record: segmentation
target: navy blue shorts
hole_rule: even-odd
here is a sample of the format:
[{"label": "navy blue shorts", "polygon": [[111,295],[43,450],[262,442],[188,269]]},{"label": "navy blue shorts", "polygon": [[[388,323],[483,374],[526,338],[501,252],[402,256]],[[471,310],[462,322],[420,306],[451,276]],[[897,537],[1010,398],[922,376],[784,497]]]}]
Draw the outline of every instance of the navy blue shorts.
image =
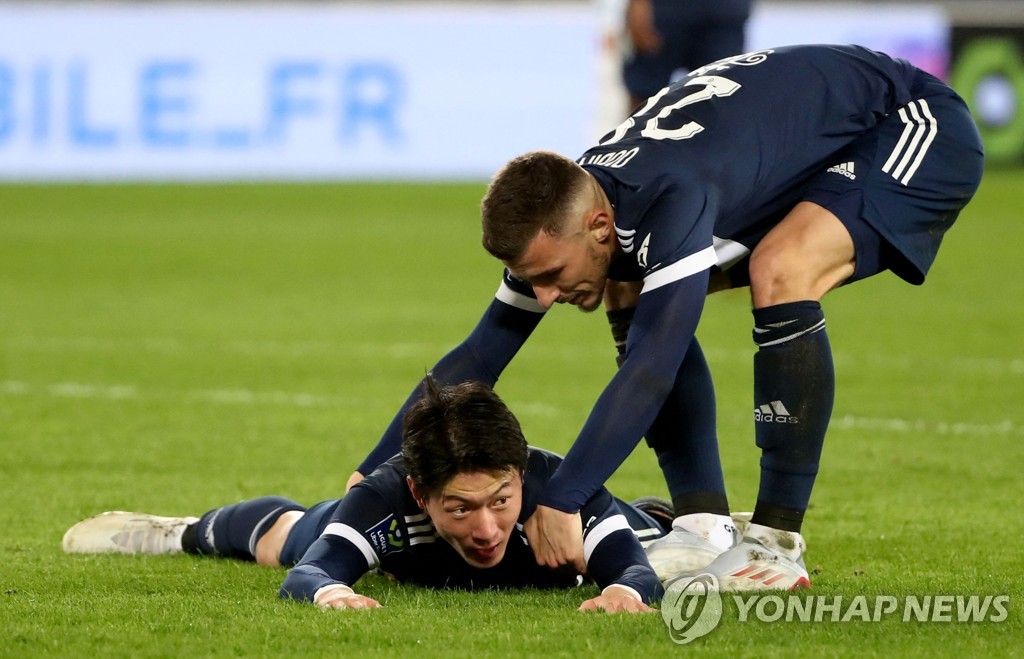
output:
[{"label": "navy blue shorts", "polygon": [[280,559],[281,566],[288,567],[296,565],[316,539],[320,537],[328,524],[341,499],[334,499],[319,503],[308,509],[303,517],[298,520],[292,528],[282,548]]},{"label": "navy blue shorts", "polygon": [[803,198],[827,209],[840,219],[854,240],[857,261],[854,275],[847,283],[889,270],[910,283],[921,284],[934,260],[944,235],[976,191],[983,172],[983,149],[980,136],[964,101],[943,83],[927,73],[919,72],[911,89],[914,100],[887,117],[875,128],[851,144],[835,158],[835,164],[812,180]]}]

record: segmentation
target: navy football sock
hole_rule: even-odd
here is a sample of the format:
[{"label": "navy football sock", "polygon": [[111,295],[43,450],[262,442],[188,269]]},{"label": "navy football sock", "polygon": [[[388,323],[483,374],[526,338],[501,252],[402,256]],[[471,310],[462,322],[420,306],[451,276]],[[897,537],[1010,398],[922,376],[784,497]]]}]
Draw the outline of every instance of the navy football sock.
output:
[{"label": "navy football sock", "polygon": [[729,509],[717,442],[715,393],[709,368],[699,343],[695,336],[684,358],[669,396],[647,434],[647,442],[655,451],[671,496],[676,516],[702,512],[729,516]]},{"label": "navy football sock", "polygon": [[295,510],[306,511],[305,507],[283,497],[264,497],[214,509],[204,514],[196,524],[189,527],[183,540],[184,550],[202,554],[223,556],[246,560],[254,560],[256,544],[259,540],[285,512]]},{"label": "navy football sock", "polygon": [[[710,371],[698,340],[694,337],[677,374],[675,383],[658,416],[646,434],[647,444],[654,449],[667,484],[676,516],[705,512],[728,516],[729,510],[717,442],[715,393]],[[618,353],[617,364],[622,365],[628,332],[636,308],[625,308],[606,312]]]},{"label": "navy football sock", "polygon": [[755,433],[757,446],[762,449],[760,488],[752,522],[779,529],[799,532],[815,480],[825,435],[831,415],[835,392],[833,361],[822,309],[817,301],[802,301],[776,305],[754,310],[754,340],[759,349],[754,358]]}]

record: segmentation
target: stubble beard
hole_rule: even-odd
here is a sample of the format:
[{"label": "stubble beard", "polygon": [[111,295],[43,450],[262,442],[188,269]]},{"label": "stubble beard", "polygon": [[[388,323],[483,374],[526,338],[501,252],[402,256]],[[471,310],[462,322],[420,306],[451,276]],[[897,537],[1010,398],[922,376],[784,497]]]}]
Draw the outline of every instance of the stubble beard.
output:
[{"label": "stubble beard", "polygon": [[607,283],[607,275],[610,264],[610,257],[602,252],[592,248],[588,248],[589,252],[588,256],[591,262],[595,267],[595,271],[599,271],[603,274],[595,287],[596,291],[595,301],[591,304],[585,305],[578,305],[577,308],[584,313],[590,313],[598,309],[603,301],[604,293]]}]

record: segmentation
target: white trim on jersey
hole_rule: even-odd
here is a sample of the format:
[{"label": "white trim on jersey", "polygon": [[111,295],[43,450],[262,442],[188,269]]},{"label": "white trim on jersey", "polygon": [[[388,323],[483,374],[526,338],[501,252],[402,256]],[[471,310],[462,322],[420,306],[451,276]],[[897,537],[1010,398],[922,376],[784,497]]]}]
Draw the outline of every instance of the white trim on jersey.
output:
[{"label": "white trim on jersey", "polygon": [[545,313],[546,309],[534,298],[524,295],[513,290],[503,281],[502,281],[495,296],[498,300],[513,307],[532,312],[539,313]]},{"label": "white trim on jersey", "polygon": [[624,515],[620,514],[616,514],[602,521],[588,532],[584,540],[584,560],[588,565],[592,554],[600,542],[607,536],[616,531],[625,529],[632,531]]},{"label": "white trim on jersey", "polygon": [[730,239],[723,239],[713,235],[713,246],[716,254],[717,264],[722,270],[726,270],[751,252],[745,245]]},{"label": "white trim on jersey", "polygon": [[631,253],[634,247],[634,243],[636,230],[627,230],[619,228],[613,224],[613,226],[617,234],[619,243],[625,253]]},{"label": "white trim on jersey", "polygon": [[927,101],[920,99],[911,102],[898,110],[898,115],[905,125],[903,132],[888,159],[882,167],[883,172],[888,173],[906,186],[916,172],[936,135],[938,130],[938,122],[930,111]]},{"label": "white trim on jersey", "polygon": [[433,532],[435,528],[433,522],[429,520],[424,524],[413,526],[412,525],[408,526],[408,531],[409,535],[413,535],[420,534],[426,532]]},{"label": "white trim on jersey", "polygon": [[644,285],[641,291],[642,294],[708,269],[717,264],[717,259],[714,246],[710,246],[700,251],[690,255],[666,267],[651,273],[644,278]]},{"label": "white trim on jersey", "polygon": [[361,533],[352,527],[338,522],[334,522],[327,525],[323,531],[322,536],[330,535],[342,538],[348,541],[360,550],[367,562],[368,569],[376,569],[379,565],[379,560],[375,552],[369,542],[365,539]]},{"label": "white trim on jersey", "polygon": [[426,514],[405,517],[407,521],[412,520],[422,523],[414,525],[411,524],[407,526],[407,532],[410,545],[428,543],[432,543],[436,541],[438,537],[434,523]]}]

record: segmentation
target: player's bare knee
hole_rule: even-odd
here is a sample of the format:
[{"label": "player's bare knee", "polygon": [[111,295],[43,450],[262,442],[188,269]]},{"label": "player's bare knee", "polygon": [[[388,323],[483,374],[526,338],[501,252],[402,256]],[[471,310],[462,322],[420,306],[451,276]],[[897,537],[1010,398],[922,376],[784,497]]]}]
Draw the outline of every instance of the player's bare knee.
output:
[{"label": "player's bare knee", "polygon": [[283,513],[271,527],[259,540],[256,545],[255,557],[257,564],[272,567],[279,567],[281,552],[291,530],[297,521],[304,515],[304,511],[293,510]]},{"label": "player's bare knee", "polygon": [[792,301],[810,299],[810,282],[796,261],[784,251],[769,249],[756,249],[751,256],[749,268],[751,294],[756,308],[760,308]]},{"label": "player's bare knee", "polygon": [[820,300],[827,292],[840,285],[853,275],[855,263],[852,259],[826,260],[820,255],[792,249],[754,250],[750,263],[751,294],[754,307],[761,308],[791,302],[810,300]]}]

